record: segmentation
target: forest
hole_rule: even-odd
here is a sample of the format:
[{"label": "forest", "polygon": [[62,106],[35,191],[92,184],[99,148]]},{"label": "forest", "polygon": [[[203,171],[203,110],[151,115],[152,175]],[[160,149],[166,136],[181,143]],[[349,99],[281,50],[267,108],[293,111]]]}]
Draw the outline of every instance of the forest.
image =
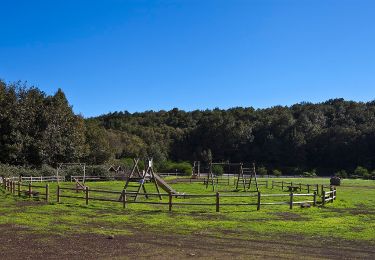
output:
[{"label": "forest", "polygon": [[286,174],[299,174],[305,171],[314,171],[321,175],[330,175],[338,171],[345,171],[351,173],[359,166],[371,171],[375,169],[375,101],[365,102],[348,101],[338,98],[315,104],[304,102],[289,106],[276,106],[264,109],[257,109],[250,107],[237,107],[229,109],[197,110],[188,112],[175,108],[169,111],[148,111],[137,113],[130,113],[126,111],[115,112],[90,118],[75,114],[63,91],[59,88],[54,95],[48,95],[36,88],[21,82],[9,83],[0,80],[0,163],[10,165],[33,167],[48,165],[53,167],[60,162],[84,162],[94,165],[113,163],[132,157],[153,157],[159,164],[169,161],[179,162],[210,161],[254,162],[268,169],[279,169]]}]

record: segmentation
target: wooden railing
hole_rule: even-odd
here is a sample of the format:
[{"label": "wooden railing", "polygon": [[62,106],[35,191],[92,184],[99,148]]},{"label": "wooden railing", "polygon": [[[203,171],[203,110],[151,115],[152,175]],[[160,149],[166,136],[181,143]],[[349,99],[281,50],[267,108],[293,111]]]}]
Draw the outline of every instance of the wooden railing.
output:
[{"label": "wooden railing", "polygon": [[[122,203],[124,208],[129,204],[143,204],[168,205],[168,210],[171,212],[173,207],[180,206],[215,206],[216,212],[219,212],[222,207],[239,206],[255,206],[256,210],[260,210],[262,206],[284,205],[288,205],[291,210],[294,205],[304,204],[308,203],[314,206],[318,205],[318,195],[316,190],[312,193],[300,194],[296,193],[282,194],[264,194],[260,192],[243,194],[230,194],[217,192],[214,194],[173,194],[143,193],[139,193],[138,196],[155,197],[162,196],[168,198],[168,202],[162,200],[158,201],[140,200],[136,201],[132,199],[137,193],[124,190],[120,191],[114,191],[95,189],[91,189],[86,186],[82,193],[75,193],[77,188],[66,187],[62,187],[58,184],[56,192],[56,202],[61,203],[63,198],[81,200],[85,200],[86,206],[91,201],[103,201],[117,203]],[[40,198],[48,202],[50,199],[50,189],[48,184],[44,186],[40,185],[34,185],[31,183],[25,184],[7,179],[3,180],[3,188],[15,195],[31,198],[35,197]],[[332,203],[336,198],[336,189],[331,188],[331,191],[323,191],[320,204],[324,206],[328,202]],[[248,202],[229,202],[224,200],[228,198],[240,198],[244,200],[250,199]],[[182,200],[192,198],[212,199],[212,201],[184,201]],[[275,198],[281,198],[281,201],[268,201]],[[104,197],[109,194],[113,195],[113,198]],[[66,194],[66,191],[71,191],[71,193]],[[304,198],[302,201],[296,198]]]},{"label": "wooden railing", "polygon": [[[65,182],[65,177],[63,176],[38,176],[16,177],[12,176],[14,177],[7,177],[6,179],[14,181],[29,182]],[[3,182],[1,181],[0,181],[1,183]]]}]

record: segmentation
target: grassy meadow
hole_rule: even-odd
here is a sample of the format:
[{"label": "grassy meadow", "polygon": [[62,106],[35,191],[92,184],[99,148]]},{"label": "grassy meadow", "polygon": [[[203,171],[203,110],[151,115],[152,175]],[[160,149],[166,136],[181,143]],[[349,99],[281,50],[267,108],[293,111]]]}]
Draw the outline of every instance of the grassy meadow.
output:
[{"label": "grassy meadow", "polygon": [[[341,186],[337,188],[337,201],[321,206],[304,209],[296,206],[291,210],[288,205],[272,206],[262,206],[260,211],[256,211],[256,206],[225,206],[220,209],[220,213],[215,213],[215,206],[174,206],[172,212],[168,212],[168,205],[158,205],[130,204],[125,210],[121,203],[112,202],[90,201],[89,205],[85,205],[85,200],[62,198],[60,203],[56,203],[56,183],[50,183],[51,196],[49,203],[24,197],[18,197],[2,190],[0,198],[0,225],[12,225],[27,228],[23,232],[68,234],[77,233],[88,233],[108,235],[130,235],[136,229],[143,229],[157,233],[198,234],[233,237],[246,239],[250,236],[255,236],[259,238],[280,237],[287,235],[322,238],[327,237],[363,241],[375,244],[375,182],[363,180],[344,180]],[[194,194],[212,194],[212,189],[206,189],[202,183],[178,183],[172,185],[177,191]],[[101,189],[117,191],[122,191],[124,182],[88,182],[89,189]],[[293,179],[293,183],[313,183],[328,184],[328,179]],[[232,203],[256,201],[256,197],[242,198],[226,198],[226,203]],[[261,186],[261,192],[267,194],[282,193],[281,188],[269,189]],[[198,200],[202,202],[214,202],[214,198],[193,198],[184,201]],[[84,197],[83,193],[63,191],[63,194],[80,197]],[[154,191],[153,184],[149,182],[146,186],[149,192]],[[73,183],[62,183],[61,187],[74,187]],[[106,198],[118,199],[118,195],[107,194]],[[234,189],[233,185],[226,187],[218,187],[227,190]],[[155,201],[159,198],[153,198],[148,201]],[[89,196],[97,196],[93,192]],[[141,202],[145,199],[140,197]],[[164,197],[166,203],[168,198]]]}]

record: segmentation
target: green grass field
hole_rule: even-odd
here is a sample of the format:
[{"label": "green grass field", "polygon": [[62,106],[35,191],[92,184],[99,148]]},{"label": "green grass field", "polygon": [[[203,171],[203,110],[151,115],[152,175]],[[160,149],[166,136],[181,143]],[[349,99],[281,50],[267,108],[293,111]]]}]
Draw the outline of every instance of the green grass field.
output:
[{"label": "green grass field", "polygon": [[[323,238],[327,237],[343,239],[354,241],[366,241],[371,244],[375,243],[375,182],[362,180],[344,180],[341,186],[337,188],[337,200],[322,207],[314,207],[305,209],[295,206],[291,211],[287,205],[273,206],[262,206],[261,210],[257,211],[255,206],[225,206],[220,209],[220,213],[215,213],[215,206],[174,206],[172,212],[168,212],[168,205],[157,205],[131,204],[125,209],[118,203],[91,201],[87,207],[84,200],[77,200],[62,198],[61,203],[57,203],[55,194],[56,184],[50,184],[51,194],[50,203],[16,196],[2,190],[1,194],[0,215],[0,225],[12,225],[26,227],[28,232],[48,234],[55,233],[73,234],[78,233],[113,235],[130,235],[134,229],[151,231],[156,233],[197,234],[225,237],[247,238],[250,234],[259,238],[280,237],[287,235]],[[200,183],[181,183],[172,185],[177,191],[195,194],[207,194],[212,193],[212,189],[207,189]],[[91,182],[86,184],[92,189],[101,189],[117,191],[122,191],[123,182]],[[328,179],[292,179],[296,183],[313,183],[328,184]],[[225,202],[248,202],[257,198],[227,198]],[[262,193],[282,193],[279,188],[273,190],[261,187]],[[214,198],[199,198],[201,202],[214,202]],[[83,193],[78,193],[63,191],[72,195],[83,197]],[[73,187],[73,183],[63,183],[62,187]],[[117,199],[119,195],[107,195],[107,198]],[[149,183],[147,187],[149,191],[153,191],[153,184]],[[221,187],[229,190],[234,187]],[[151,201],[159,200],[154,197]],[[185,199],[190,201],[199,199]],[[165,197],[166,203],[169,198]]]}]

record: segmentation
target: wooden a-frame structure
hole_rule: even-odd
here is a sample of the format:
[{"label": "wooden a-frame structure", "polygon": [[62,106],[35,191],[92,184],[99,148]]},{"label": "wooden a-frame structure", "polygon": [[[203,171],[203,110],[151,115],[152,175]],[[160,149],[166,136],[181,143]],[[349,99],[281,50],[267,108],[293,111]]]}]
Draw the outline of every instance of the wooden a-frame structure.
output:
[{"label": "wooden a-frame structure", "polygon": [[[238,190],[241,184],[242,187],[243,185],[243,189],[244,191],[252,189],[251,188],[252,181],[254,178],[254,180],[256,191],[257,192],[259,191],[257,179],[255,163],[254,162],[251,168],[246,168],[241,164],[240,172],[239,172],[236,184],[236,189]],[[249,176],[249,178],[245,177],[248,176]]]},{"label": "wooden a-frame structure", "polygon": [[[133,165],[131,173],[126,177],[126,181],[123,190],[127,190],[125,191],[134,193],[134,201],[136,201],[138,197],[142,190],[146,198],[148,198],[147,191],[145,185],[144,185],[147,180],[152,181],[155,185],[159,198],[162,199],[157,181],[155,179],[155,173],[153,167],[153,160],[152,158],[145,161],[145,169],[141,172],[138,165],[140,162],[140,158],[133,158]],[[119,201],[123,200],[123,194],[120,195]]]}]

